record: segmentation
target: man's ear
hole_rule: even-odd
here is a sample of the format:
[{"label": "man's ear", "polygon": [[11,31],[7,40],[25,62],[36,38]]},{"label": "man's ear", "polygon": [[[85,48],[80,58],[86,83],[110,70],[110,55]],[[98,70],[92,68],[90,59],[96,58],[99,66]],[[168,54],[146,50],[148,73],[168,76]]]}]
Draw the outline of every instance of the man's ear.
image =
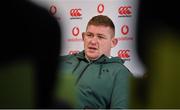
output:
[{"label": "man's ear", "polygon": [[82,34],[82,38],[84,41],[84,31]]},{"label": "man's ear", "polygon": [[117,45],[118,41],[114,36],[111,40],[111,48],[115,47]]}]

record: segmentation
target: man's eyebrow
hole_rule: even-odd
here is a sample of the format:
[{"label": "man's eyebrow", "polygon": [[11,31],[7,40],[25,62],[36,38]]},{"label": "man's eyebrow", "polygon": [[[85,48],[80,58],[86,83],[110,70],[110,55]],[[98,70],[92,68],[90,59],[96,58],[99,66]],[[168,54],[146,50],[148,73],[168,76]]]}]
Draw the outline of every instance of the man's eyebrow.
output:
[{"label": "man's eyebrow", "polygon": [[86,32],[86,33],[90,34],[94,34],[91,32]]},{"label": "man's eyebrow", "polygon": [[105,36],[106,35],[102,34],[98,33],[97,35]]},{"label": "man's eyebrow", "polygon": [[[104,34],[98,33],[95,35],[106,36]],[[90,34],[94,34],[95,33],[89,32],[86,33]]]}]

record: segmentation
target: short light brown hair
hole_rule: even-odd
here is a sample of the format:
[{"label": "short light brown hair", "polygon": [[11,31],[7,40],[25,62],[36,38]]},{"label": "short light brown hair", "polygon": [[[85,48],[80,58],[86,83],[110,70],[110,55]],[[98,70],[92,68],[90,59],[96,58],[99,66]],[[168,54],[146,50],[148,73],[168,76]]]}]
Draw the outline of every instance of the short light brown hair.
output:
[{"label": "short light brown hair", "polygon": [[108,16],[102,15],[99,15],[92,17],[89,21],[86,28],[87,31],[88,26],[92,25],[99,26],[105,26],[110,27],[113,31],[113,37],[115,34],[115,27],[113,22]]}]

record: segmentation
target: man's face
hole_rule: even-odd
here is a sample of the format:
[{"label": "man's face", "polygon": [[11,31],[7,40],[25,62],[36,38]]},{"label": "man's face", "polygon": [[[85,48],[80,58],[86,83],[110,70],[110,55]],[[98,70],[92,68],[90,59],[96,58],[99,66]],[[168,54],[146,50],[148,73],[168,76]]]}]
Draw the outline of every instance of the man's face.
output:
[{"label": "man's face", "polygon": [[82,35],[84,42],[84,47],[86,58],[87,56],[90,60],[94,60],[98,58],[103,54],[107,55],[105,56],[110,56],[110,52],[112,47],[114,47],[117,43],[117,41],[113,35],[113,31],[110,27],[102,26],[89,25],[87,28],[86,33],[85,31]]}]

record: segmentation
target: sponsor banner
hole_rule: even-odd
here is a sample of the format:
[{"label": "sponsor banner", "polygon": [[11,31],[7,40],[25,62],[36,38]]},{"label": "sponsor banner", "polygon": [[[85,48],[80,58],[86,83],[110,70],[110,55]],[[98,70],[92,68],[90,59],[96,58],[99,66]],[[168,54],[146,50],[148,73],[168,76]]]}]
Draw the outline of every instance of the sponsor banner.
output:
[{"label": "sponsor banner", "polygon": [[111,52],[112,56],[116,56],[121,58],[125,61],[125,65],[134,75],[138,75],[143,74],[145,69],[143,67],[139,59],[135,49],[136,45],[135,38],[136,40],[136,22],[137,17],[138,1],[136,0],[105,0],[101,1],[95,0],[75,0],[77,1],[71,0],[30,0],[40,4],[45,4],[44,7],[48,9],[50,14],[59,20],[62,26],[62,41],[63,47],[61,55],[72,54],[76,53],[83,50],[83,45],[82,32],[86,32],[86,26],[88,22],[93,16],[103,14],[101,15],[106,15],[110,17],[113,21],[114,22],[116,31],[115,30],[115,35],[118,40],[118,42],[117,47],[113,48]]}]

